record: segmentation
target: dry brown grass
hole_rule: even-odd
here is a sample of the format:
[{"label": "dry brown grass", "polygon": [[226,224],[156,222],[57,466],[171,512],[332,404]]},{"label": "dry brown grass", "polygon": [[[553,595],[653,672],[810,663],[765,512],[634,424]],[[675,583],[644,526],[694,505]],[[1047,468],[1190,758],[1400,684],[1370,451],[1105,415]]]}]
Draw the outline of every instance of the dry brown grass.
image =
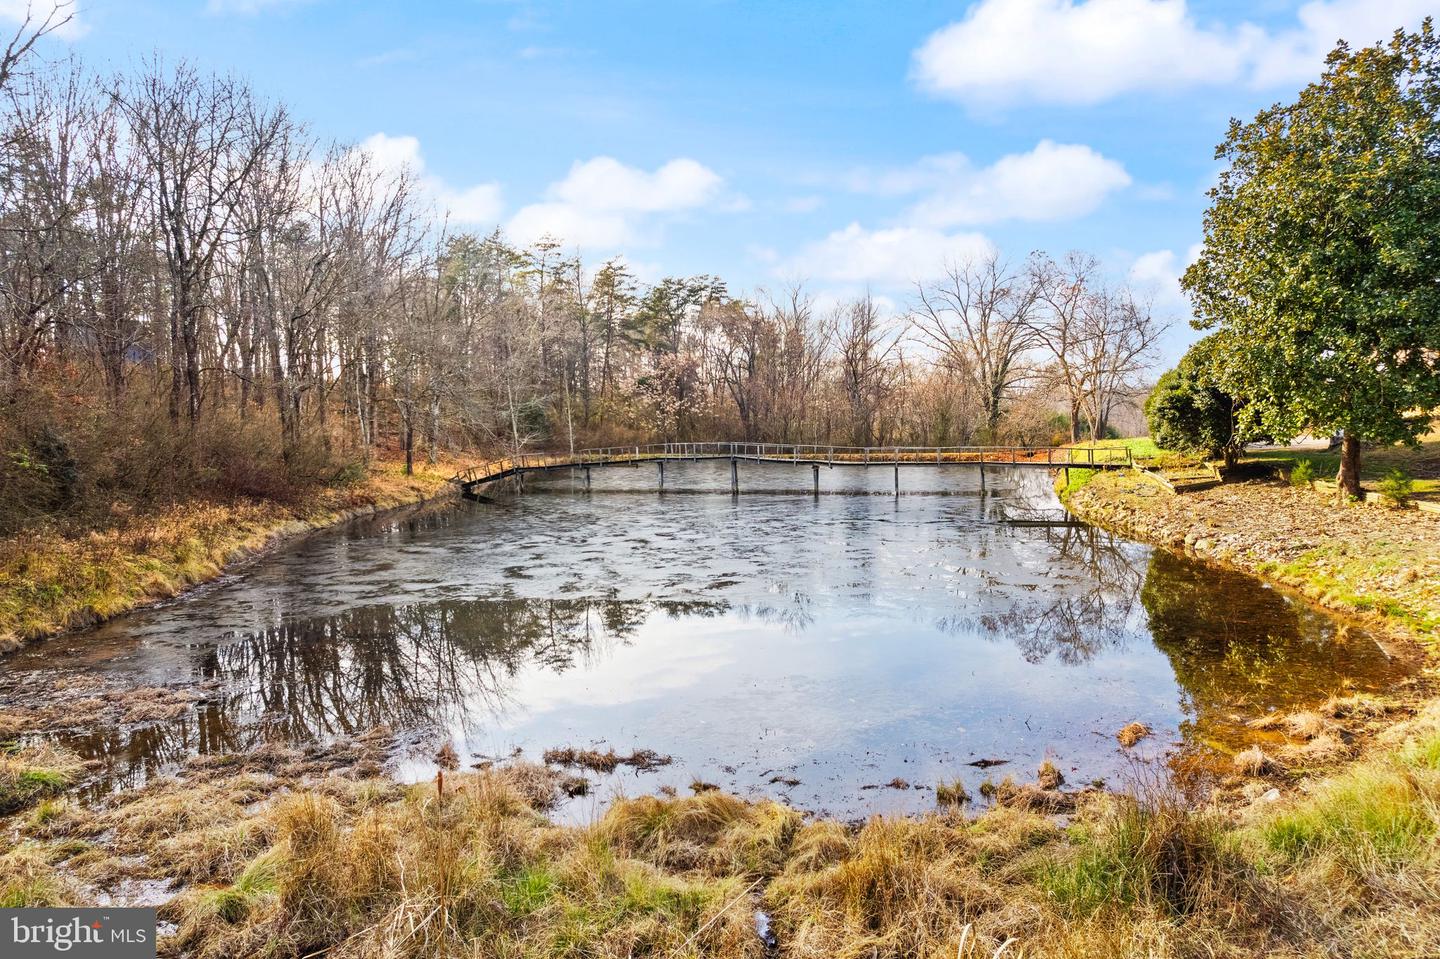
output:
[{"label": "dry brown grass", "polygon": [[154,600],[166,598],[218,575],[227,565],[262,550],[281,539],[335,523],[361,513],[409,504],[444,494],[452,464],[427,468],[417,464],[417,474],[407,478],[398,463],[380,463],[360,482],[339,487],[316,487],[297,502],[248,499],[198,499],[133,515],[124,509],[96,528],[81,530],[39,527],[0,541],[0,650],[67,628],[102,620]]},{"label": "dry brown grass", "polygon": [[1263,751],[1258,744],[1236,753],[1233,759],[1233,766],[1238,773],[1249,776],[1260,776],[1279,771],[1280,767],[1277,762]]},{"label": "dry brown grass", "polygon": [[610,773],[623,764],[637,770],[648,770],[671,764],[672,758],[648,749],[636,750],[624,757],[611,749],[601,750],[569,747],[547,749],[542,758],[546,764],[581,768],[600,773]]},{"label": "dry brown grass", "polygon": [[532,798],[536,766],[455,776],[442,796],[432,785],[413,787],[397,800],[365,807],[310,791],[284,796],[264,816],[274,827],[269,846],[221,888],[197,889],[181,897],[172,908],[182,927],[171,948],[206,956],[243,956],[262,948],[272,955],[299,956],[318,949],[336,956],[605,956],[654,955],[759,956],[761,949],[750,925],[745,882],[725,872],[730,859],[712,851],[710,866],[716,877],[656,865],[674,859],[680,846],[726,848],[725,833],[759,814],[737,800],[682,800],[662,829],[645,829],[649,814],[620,805],[595,829],[558,829],[545,822]]},{"label": "dry brown grass", "polygon": [[46,797],[58,795],[75,780],[82,767],[79,758],[70,753],[47,746],[42,745],[23,748],[10,753],[0,752],[0,815],[25,808]]},{"label": "dry brown grass", "polygon": [[[232,762],[210,760],[90,809],[53,799],[12,821],[16,841],[0,851],[0,903],[94,902],[95,890],[133,881],[174,880],[180,884],[161,913],[180,927],[161,953],[198,957],[480,957],[761,957],[767,953],[751,919],[756,907],[769,913],[777,955],[791,959],[901,957],[1077,957],[1420,956],[1440,943],[1434,896],[1440,885],[1440,716],[1438,711],[1396,738],[1392,751],[1313,787],[1307,796],[1258,805],[1240,817],[1155,787],[1136,797],[1086,793],[1064,825],[1032,808],[998,807],[972,819],[956,809],[917,818],[876,818],[860,826],[804,819],[790,808],[709,791],[691,797],[618,799],[594,825],[560,827],[544,816],[563,775],[540,765],[517,763],[410,787],[358,775],[363,749],[328,758],[278,749]],[[1003,782],[997,795],[1062,795],[1034,784]]]},{"label": "dry brown grass", "polygon": [[[545,814],[563,787],[564,773],[523,761],[410,787],[364,774],[381,731],[327,751],[268,748],[241,756],[194,760],[173,777],[86,806],[72,798],[38,798],[0,829],[0,906],[95,902],[100,891],[172,883],[161,911],[180,931],[160,944],[164,956],[298,958],[302,956],[503,959],[780,956],[789,959],[944,957],[1099,957],[1428,956],[1440,949],[1440,704],[1386,733],[1372,755],[1276,800],[1228,809],[1150,782],[1133,795],[1070,793],[1007,780],[990,790],[999,805],[973,818],[954,806],[920,818],[877,817],[864,824],[812,821],[778,802],[750,802],[720,792],[617,800],[593,825],[557,826]],[[767,912],[776,941],[768,954],[751,921],[755,908]],[[1066,802],[1064,819],[1052,817],[1053,802]],[[1300,745],[1324,743],[1326,731]]]},{"label": "dry brown grass", "polygon": [[1127,748],[1132,747],[1142,740],[1152,735],[1152,730],[1145,724],[1134,720],[1119,730],[1116,736],[1121,745]]}]

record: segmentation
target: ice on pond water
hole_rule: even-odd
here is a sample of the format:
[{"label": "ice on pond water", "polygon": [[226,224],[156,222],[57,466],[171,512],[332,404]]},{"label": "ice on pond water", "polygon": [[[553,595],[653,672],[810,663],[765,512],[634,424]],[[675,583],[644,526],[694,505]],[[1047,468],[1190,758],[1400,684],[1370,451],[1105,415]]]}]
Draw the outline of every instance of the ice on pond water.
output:
[{"label": "ice on pond water", "polygon": [[[894,497],[889,469],[822,469],[822,496],[812,496],[810,468],[746,465],[739,498],[728,495],[728,463],[670,463],[662,496],[648,468],[596,469],[589,492],[567,472],[527,482],[525,494],[316,535],[184,599],[34,648],[10,660],[6,684],[80,670],[133,686],[211,680],[217,693],[191,712],[135,730],[74,728],[66,742],[104,763],[106,785],[137,781],[190,753],[348,737],[383,724],[416,743],[452,740],[464,764],[561,747],[654,751],[675,761],[643,772],[621,764],[571,803],[570,816],[585,817],[612,795],[707,783],[844,817],[933,807],[935,783],[1009,773],[1027,779],[1048,756],[1072,784],[1124,776],[1132,761],[1113,734],[1134,720],[1157,732],[1135,752],[1153,756],[1185,748],[1224,754],[1255,735],[1244,723],[1267,710],[1319,701],[1342,687],[1383,688],[1409,671],[1366,635],[1262,584],[1066,520],[1044,470],[987,469],[984,490],[973,467],[901,468],[903,496]],[[431,774],[433,747],[400,756],[401,772],[416,779]],[[971,764],[1006,759],[990,774]]]}]

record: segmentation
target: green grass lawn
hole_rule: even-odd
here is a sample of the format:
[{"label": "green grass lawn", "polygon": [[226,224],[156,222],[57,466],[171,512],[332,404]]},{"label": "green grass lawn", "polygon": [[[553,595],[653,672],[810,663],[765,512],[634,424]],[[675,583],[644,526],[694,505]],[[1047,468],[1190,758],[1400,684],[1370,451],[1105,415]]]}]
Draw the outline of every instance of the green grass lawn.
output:
[{"label": "green grass lawn", "polygon": [[[1071,448],[1077,452],[1072,455],[1074,461],[1084,462],[1084,451],[1088,449],[1105,450],[1128,448],[1134,461],[1138,466],[1168,460],[1176,455],[1159,449],[1148,436],[1104,440],[1078,443]],[[1072,466],[1063,475],[1056,489],[1062,500],[1086,484],[1096,475],[1098,471]]]},{"label": "green grass lawn", "polygon": [[1148,436],[1126,438],[1101,440],[1093,443],[1083,443],[1077,444],[1078,448],[1094,447],[1099,448],[1129,448],[1136,459],[1151,458],[1161,455],[1163,453]]},{"label": "green grass lawn", "polygon": [[[1393,469],[1402,469],[1414,478],[1415,495],[1428,499],[1440,499],[1440,438],[1433,435],[1415,448],[1398,445],[1384,448],[1364,449],[1361,455],[1361,472],[1362,486],[1368,490],[1376,490],[1377,482]],[[1248,452],[1245,459],[1268,461],[1309,461],[1317,479],[1333,479],[1339,468],[1339,451],[1277,449]]]},{"label": "green grass lawn", "polygon": [[[1391,469],[1400,468],[1414,478],[1414,495],[1421,499],[1440,500],[1440,433],[1431,433],[1416,449],[1400,445],[1382,448],[1365,448],[1361,458],[1362,487],[1375,492],[1378,483]],[[1076,444],[1076,449],[1096,448],[1101,449],[1128,448],[1138,465],[1162,468],[1168,474],[1203,465],[1195,457],[1159,448],[1149,437],[1133,437]],[[1316,479],[1333,480],[1339,468],[1339,453],[1321,450],[1274,449],[1247,452],[1242,459],[1246,461],[1292,462],[1309,461]],[[1070,489],[1078,488],[1091,477],[1089,471],[1072,470]]]},{"label": "green grass lawn", "polygon": [[1101,449],[1128,448],[1135,463],[1142,466],[1170,470],[1203,465],[1203,461],[1198,457],[1159,448],[1149,436],[1135,437],[1102,440],[1094,442],[1083,442],[1075,445],[1075,449],[1084,450],[1088,448]]}]

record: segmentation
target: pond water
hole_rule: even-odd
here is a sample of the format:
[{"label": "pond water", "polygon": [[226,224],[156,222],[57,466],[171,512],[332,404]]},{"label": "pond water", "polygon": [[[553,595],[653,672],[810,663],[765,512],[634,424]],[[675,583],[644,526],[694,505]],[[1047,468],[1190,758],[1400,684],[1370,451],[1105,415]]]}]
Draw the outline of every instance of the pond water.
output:
[{"label": "pond water", "polygon": [[[527,480],[525,493],[318,534],[181,599],[27,650],[5,662],[0,694],[91,672],[130,686],[209,682],[216,692],[193,712],[136,729],[71,729],[61,738],[101,764],[103,789],[135,783],[190,754],[347,737],[385,723],[414,746],[397,757],[404,776],[426,778],[437,742],[450,739],[466,764],[560,747],[656,750],[674,763],[645,773],[623,767],[567,806],[566,816],[585,819],[610,797],[702,781],[841,817],[931,808],[935,782],[961,777],[972,790],[987,776],[1028,779],[1047,756],[1075,783],[1124,779],[1136,759],[1188,751],[1221,756],[1250,740],[1244,722],[1270,709],[1314,703],[1344,688],[1383,689],[1411,670],[1367,636],[1274,589],[1065,519],[1044,470],[987,469],[984,479],[966,467],[902,467],[899,498],[889,468],[821,469],[822,496],[812,496],[809,467],[741,464],[741,496],[730,497],[728,463],[669,463],[661,495],[654,467],[596,469],[588,493],[579,475]],[[1133,719],[1151,725],[1158,735],[1127,753],[1113,735]],[[989,771],[972,763],[1005,760]]]}]

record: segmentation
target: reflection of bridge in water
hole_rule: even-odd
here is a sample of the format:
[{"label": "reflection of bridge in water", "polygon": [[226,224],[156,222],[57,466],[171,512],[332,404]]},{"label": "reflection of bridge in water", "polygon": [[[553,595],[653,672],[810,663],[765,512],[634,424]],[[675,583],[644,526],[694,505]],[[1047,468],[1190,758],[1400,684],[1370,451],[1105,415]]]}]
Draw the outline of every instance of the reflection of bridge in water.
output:
[{"label": "reflection of bridge in water", "polygon": [[895,495],[900,493],[900,467],[968,466],[978,468],[983,485],[985,466],[1058,470],[1080,469],[1123,469],[1135,466],[1129,447],[1076,446],[1072,447],[1010,446],[925,447],[854,447],[743,442],[680,442],[585,449],[574,453],[531,453],[507,457],[474,466],[450,478],[469,497],[485,484],[512,479],[522,483],[524,475],[566,469],[583,471],[588,489],[592,468],[656,464],[658,489],[664,490],[666,462],[729,461],[732,496],[740,492],[739,467],[740,462],[811,466],[815,493],[820,493],[820,466],[890,467],[894,472]]}]

